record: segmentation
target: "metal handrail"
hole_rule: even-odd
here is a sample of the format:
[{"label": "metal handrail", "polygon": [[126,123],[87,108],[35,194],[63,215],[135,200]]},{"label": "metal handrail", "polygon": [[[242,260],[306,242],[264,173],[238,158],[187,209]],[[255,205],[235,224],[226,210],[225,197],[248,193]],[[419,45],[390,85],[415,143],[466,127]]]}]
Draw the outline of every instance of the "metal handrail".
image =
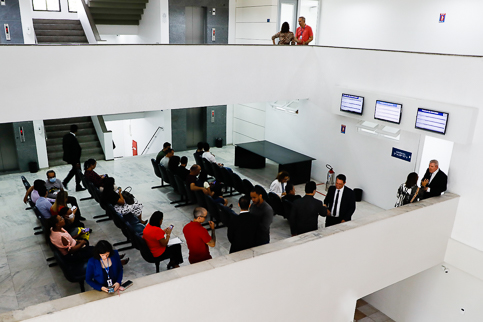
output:
[{"label": "metal handrail", "polygon": [[147,148],[148,148],[152,141],[155,137],[157,133],[160,129],[163,130],[165,129],[162,127],[158,127],[153,135],[146,146],[141,154],[142,155],[144,155],[145,152]]},{"label": "metal handrail", "polygon": [[102,41],[96,25],[93,18],[88,5],[87,6],[86,0],[80,0],[83,6],[85,11],[88,18],[89,23],[92,29],[96,41]]}]

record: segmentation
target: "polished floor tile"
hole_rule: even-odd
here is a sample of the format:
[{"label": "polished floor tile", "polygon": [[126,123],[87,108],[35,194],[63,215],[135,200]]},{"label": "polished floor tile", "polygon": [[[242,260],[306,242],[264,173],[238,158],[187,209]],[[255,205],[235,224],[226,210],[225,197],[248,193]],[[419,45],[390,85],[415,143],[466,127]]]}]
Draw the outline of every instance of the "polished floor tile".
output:
[{"label": "polished floor tile", "polygon": [[[46,179],[46,169],[34,174],[26,173],[9,174],[0,176],[0,258],[0,313],[74,294],[80,293],[79,283],[68,283],[59,267],[49,267],[46,258],[51,257],[52,253],[42,235],[33,236],[33,228],[39,224],[32,210],[25,210],[26,206],[22,201],[25,191],[19,176],[24,175],[31,184],[36,179]],[[173,234],[184,240],[182,229],[191,219],[195,205],[176,208],[170,202],[180,198],[170,187],[150,189],[160,184],[160,180],[154,174],[150,160],[155,154],[141,156],[118,158],[113,161],[98,161],[96,172],[100,174],[106,173],[115,178],[117,185],[123,188],[131,186],[132,192],[143,205],[143,219],[148,219],[153,212],[159,210],[163,212],[165,216],[163,227],[174,224]],[[90,239],[91,246],[103,238],[113,243],[125,241],[126,237],[122,233],[111,221],[97,223],[93,217],[105,213],[93,199],[81,201],[79,199],[90,196],[87,191],[77,193],[74,189],[75,184],[72,180],[69,185],[69,194],[77,198],[83,216],[87,218],[84,225],[95,230]],[[234,146],[227,146],[221,149],[211,148],[218,162],[222,162],[240,175],[242,179],[247,178],[254,184],[259,184],[267,188],[277,175],[278,165],[268,160],[265,169],[243,169],[234,166]],[[132,259],[124,269],[124,279],[134,279],[155,273],[155,265],[146,262],[137,250],[130,249],[123,252]],[[290,237],[289,223],[281,216],[275,216],[271,228],[271,243]],[[226,236],[227,228],[216,229],[217,245],[209,250],[214,258],[229,254],[230,244]],[[354,218],[383,211],[379,208],[361,201],[358,205]],[[58,178],[64,179],[70,169],[69,165],[54,167]],[[176,152],[180,156],[186,155],[189,159],[189,166],[194,163],[193,150]],[[184,262],[182,266],[189,265],[187,248],[185,243],[181,246]],[[238,212],[238,196],[226,197],[234,206],[234,210]],[[321,184],[316,197],[323,200],[325,192]],[[296,188],[297,193],[303,195],[304,186],[299,184]],[[166,271],[167,260],[160,265],[161,273]],[[319,219],[319,227],[324,227],[324,218]],[[119,245],[117,249],[128,245]],[[86,290],[92,289],[86,284]]]}]

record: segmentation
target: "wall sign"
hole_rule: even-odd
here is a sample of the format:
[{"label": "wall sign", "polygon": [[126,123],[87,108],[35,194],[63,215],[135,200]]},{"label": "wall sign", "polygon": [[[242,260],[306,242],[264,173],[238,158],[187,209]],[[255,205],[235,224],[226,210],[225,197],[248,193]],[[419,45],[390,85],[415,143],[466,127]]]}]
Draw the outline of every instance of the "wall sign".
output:
[{"label": "wall sign", "polygon": [[346,125],[341,125],[341,133],[345,134],[346,132]]},{"label": "wall sign", "polygon": [[440,16],[439,21],[440,23],[444,23],[445,21],[445,19],[446,13],[441,13]]},{"label": "wall sign", "polygon": [[412,153],[407,151],[401,150],[393,147],[391,156],[405,161],[411,162]]}]

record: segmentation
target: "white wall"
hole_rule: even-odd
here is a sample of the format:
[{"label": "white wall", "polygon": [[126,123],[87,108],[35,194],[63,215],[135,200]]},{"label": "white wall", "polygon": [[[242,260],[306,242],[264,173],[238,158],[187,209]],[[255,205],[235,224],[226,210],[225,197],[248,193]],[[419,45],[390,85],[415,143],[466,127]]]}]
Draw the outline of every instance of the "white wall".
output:
[{"label": "white wall", "polygon": [[162,127],[157,133],[152,141],[149,145],[144,154],[151,154],[159,152],[162,148],[163,143],[169,140],[171,137],[166,135],[166,131],[164,128],[166,115],[165,111],[154,111],[143,113],[143,118],[120,119],[116,120],[106,121],[106,126],[113,134],[113,138],[116,145],[116,149],[114,149],[114,157],[133,156],[132,145],[133,140],[137,142],[138,150],[138,156],[142,153],[155,133],[158,127]]},{"label": "white wall", "polygon": [[[453,1],[447,0],[427,0],[423,2],[416,0],[397,0],[393,1],[377,0],[323,0],[322,4],[321,35],[320,44],[330,46],[383,49],[423,52],[479,55],[483,54],[483,43],[473,40],[483,38],[483,23],[478,14],[483,10],[483,2],[472,0]],[[446,23],[439,23],[439,17],[440,13],[446,13]]]},{"label": "white wall", "polygon": [[40,169],[49,168],[47,149],[45,134],[45,128],[42,120],[34,120],[33,123],[35,138],[37,152],[38,160],[38,165]]},{"label": "white wall", "polygon": [[271,38],[278,30],[278,0],[236,0],[235,17],[235,42],[238,44],[272,44]]},{"label": "white wall", "polygon": [[[233,120],[232,118],[233,126],[233,144],[235,144],[265,140],[265,133],[266,113],[267,103],[249,103],[247,104],[234,104],[233,109]],[[227,130],[228,132],[228,125]]]},{"label": "white wall", "polygon": [[35,44],[35,33],[33,28],[32,13],[32,0],[19,0],[19,5],[21,17],[22,27],[24,40],[24,44]]},{"label": "white wall", "polygon": [[77,14],[76,12],[69,12],[68,9],[68,1],[66,0],[60,0],[60,12],[48,11],[33,11],[32,8],[32,3],[30,3],[30,7],[32,11],[32,18],[37,19],[78,19]]}]

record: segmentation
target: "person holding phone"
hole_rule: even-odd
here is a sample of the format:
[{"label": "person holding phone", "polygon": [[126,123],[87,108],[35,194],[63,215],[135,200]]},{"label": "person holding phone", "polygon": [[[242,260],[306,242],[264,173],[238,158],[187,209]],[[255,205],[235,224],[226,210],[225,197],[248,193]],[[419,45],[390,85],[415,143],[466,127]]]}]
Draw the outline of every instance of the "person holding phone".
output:
[{"label": "person holding phone", "polygon": [[168,245],[173,227],[173,224],[164,230],[161,227],[163,221],[164,215],[161,211],[155,211],[151,217],[143,232],[143,238],[148,246],[153,256],[162,260],[170,258],[170,261],[167,266],[167,269],[178,268],[180,263],[183,263],[183,259],[181,251],[181,244],[176,244],[169,246]]},{"label": "person holding phone", "polygon": [[89,259],[86,271],[86,283],[96,290],[108,293],[113,293],[121,289],[120,288],[123,276],[123,267],[129,260],[128,258],[121,261],[118,251],[113,249],[112,245],[107,240],[101,240],[94,246],[93,253],[93,257]]},{"label": "person holding phone", "polygon": [[66,261],[73,262],[84,262],[92,257],[93,247],[89,245],[87,240],[79,238],[79,234],[73,236],[64,229],[65,221],[63,217],[59,215],[49,217],[49,223],[51,227],[50,238],[52,243],[59,251],[64,257]]},{"label": "person holding phone", "polygon": [[[56,200],[50,209],[52,216],[56,216],[60,214],[60,212],[63,208],[67,208],[68,193],[65,191],[61,191],[56,195]],[[68,208],[67,212],[63,216],[66,222],[66,225],[70,227],[74,226],[79,227],[84,227],[84,224],[80,222],[79,218],[77,214],[79,210],[75,204],[72,208]]]},{"label": "person holding phone", "polygon": [[207,230],[202,226],[208,215],[208,213],[206,209],[202,207],[196,207],[193,212],[194,220],[184,226],[183,231],[189,251],[189,262],[192,264],[207,260],[212,258],[208,247],[215,247],[216,243],[215,226],[214,222],[210,221],[208,222],[211,229],[211,237]]}]

